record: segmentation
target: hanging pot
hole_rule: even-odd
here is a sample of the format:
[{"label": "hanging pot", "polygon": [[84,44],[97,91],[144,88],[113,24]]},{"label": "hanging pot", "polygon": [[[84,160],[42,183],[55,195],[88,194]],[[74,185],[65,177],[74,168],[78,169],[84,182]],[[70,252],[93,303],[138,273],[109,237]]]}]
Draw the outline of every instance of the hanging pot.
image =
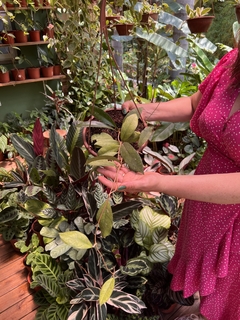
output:
[{"label": "hanging pot", "polygon": [[30,41],[35,42],[37,42],[41,40],[40,35],[40,30],[31,30],[30,32],[29,30],[29,35]]},{"label": "hanging pot", "polygon": [[33,79],[39,79],[40,77],[40,67],[29,67],[28,69],[27,67],[28,78]]},{"label": "hanging pot", "polygon": [[8,31],[7,33],[3,32],[1,33],[2,41],[3,44],[12,44],[16,41],[15,40],[14,36],[8,35],[11,34],[15,35],[14,34],[14,32],[12,31]]},{"label": "hanging pot", "polygon": [[13,69],[12,71],[13,79],[16,81],[22,81],[26,79],[26,74],[25,69]]},{"label": "hanging pot", "polygon": [[111,22],[111,25],[115,25],[116,20],[120,20],[120,16],[107,16],[106,18],[106,22],[108,22],[108,26]]},{"label": "hanging pot", "polygon": [[116,28],[119,35],[129,35],[134,26],[133,24],[116,24]]},{"label": "hanging pot", "polygon": [[240,24],[240,5],[236,5],[235,8],[235,12],[238,23]]},{"label": "hanging pot", "polygon": [[212,22],[214,18],[214,16],[204,16],[200,17],[188,19],[186,21],[188,25],[189,29],[191,32],[192,33],[198,34],[199,33],[203,33],[207,32],[210,27]]},{"label": "hanging pot", "polygon": [[50,67],[41,67],[41,72],[43,77],[53,77],[54,73],[53,72],[53,66],[48,66]]},{"label": "hanging pot", "polygon": [[157,21],[158,19],[158,13],[144,13],[142,16],[141,23],[146,24],[148,24],[149,18],[154,19],[152,20]]},{"label": "hanging pot", "polygon": [[24,43],[28,41],[28,36],[23,32],[25,31],[19,30],[14,30],[15,40],[16,43]]}]

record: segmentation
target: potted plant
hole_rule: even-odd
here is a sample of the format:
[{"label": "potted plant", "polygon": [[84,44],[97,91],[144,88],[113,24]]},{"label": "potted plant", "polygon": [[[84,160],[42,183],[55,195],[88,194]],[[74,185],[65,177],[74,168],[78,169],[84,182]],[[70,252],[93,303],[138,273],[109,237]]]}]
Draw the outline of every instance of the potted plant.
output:
[{"label": "potted plant", "polygon": [[45,77],[52,77],[54,74],[53,66],[54,64],[52,59],[51,56],[52,53],[50,49],[44,49],[40,46],[38,46],[37,49],[38,55],[38,59],[40,64],[42,76]]},{"label": "potted plant", "polygon": [[5,83],[10,82],[10,77],[9,70],[4,65],[0,65],[0,83]]},{"label": "potted plant", "polygon": [[141,23],[145,23],[148,24],[149,22],[149,18],[154,19],[152,20],[157,21],[159,12],[162,10],[161,6],[155,3],[153,4],[148,3],[150,2],[144,1],[143,0],[142,6],[140,11],[142,15],[141,22]]},{"label": "potted plant", "polygon": [[187,22],[189,28],[192,34],[193,33],[202,33],[207,32],[214,18],[214,16],[207,15],[211,10],[210,6],[205,8],[203,7],[198,7],[194,9],[193,9],[187,4],[185,8],[186,8],[186,12],[188,17]]},{"label": "potted plant", "polygon": [[130,11],[131,10],[126,10],[128,11],[124,11],[124,15],[121,15],[119,20],[116,20],[116,24],[115,26],[117,31],[120,36],[125,35],[127,36],[131,34],[133,30],[135,23],[134,19]]}]

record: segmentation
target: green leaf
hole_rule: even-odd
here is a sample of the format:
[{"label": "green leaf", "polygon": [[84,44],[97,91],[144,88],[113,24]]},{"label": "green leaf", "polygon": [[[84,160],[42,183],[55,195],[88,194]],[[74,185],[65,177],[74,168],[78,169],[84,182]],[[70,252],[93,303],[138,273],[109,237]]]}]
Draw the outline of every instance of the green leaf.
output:
[{"label": "green leaf", "polygon": [[126,265],[125,266],[121,266],[121,272],[124,274],[131,276],[135,276],[139,274],[147,274],[150,270],[149,266],[146,260],[146,258],[137,257],[137,258],[130,259],[128,260]]},{"label": "green leaf", "polygon": [[115,280],[114,278],[110,278],[104,283],[100,291],[99,300],[100,306],[107,302],[111,296],[112,293],[115,285]]},{"label": "green leaf", "polygon": [[143,173],[143,164],[141,158],[135,149],[127,142],[123,142],[123,143],[120,148],[120,153],[126,164],[129,166],[130,170],[137,172]]},{"label": "green leaf", "polygon": [[[33,214],[41,217],[44,218],[48,217],[47,212],[48,209],[53,209],[48,203],[40,201],[41,200],[34,199],[30,199],[26,201],[25,205],[25,209],[29,212]],[[52,217],[52,215],[49,216]]]},{"label": "green leaf", "polygon": [[82,178],[85,174],[85,167],[86,161],[85,156],[81,148],[77,147],[75,147],[72,152],[71,160],[70,165],[70,174],[77,180]]},{"label": "green leaf", "polygon": [[98,220],[99,225],[102,235],[103,238],[107,237],[111,232],[113,223],[113,215],[111,205],[109,200],[106,200],[101,206],[98,211],[96,216],[97,222]]},{"label": "green leaf", "polygon": [[7,147],[8,141],[7,137],[5,135],[1,135],[0,138],[0,150],[4,153]]},{"label": "green leaf", "polygon": [[87,249],[92,248],[92,244],[87,237],[87,236],[80,232],[76,231],[66,231],[68,232],[60,233],[59,234],[59,235],[62,241],[74,248],[77,249]]},{"label": "green leaf", "polygon": [[150,140],[151,134],[152,136],[153,128],[149,126],[148,126],[146,127],[145,127],[143,131],[140,134],[139,140],[138,142],[138,146],[141,147],[149,140]]},{"label": "green leaf", "polygon": [[94,107],[93,113],[92,113],[95,118],[100,121],[107,125],[112,127],[116,127],[116,124],[115,123],[109,115],[108,113],[101,109],[95,106]]},{"label": "green leaf", "polygon": [[14,147],[18,152],[20,156],[24,158],[27,162],[28,164],[32,164],[36,156],[33,147],[33,145],[23,139],[16,134],[12,134],[11,137],[11,141]]},{"label": "green leaf", "polygon": [[137,127],[138,123],[138,116],[135,114],[133,114],[125,118],[124,121],[123,121],[121,129],[120,138],[122,141],[128,141],[128,138],[133,134]]},{"label": "green leaf", "polygon": [[169,242],[164,242],[166,243],[161,243],[155,244],[151,246],[149,251],[148,260],[153,263],[158,263],[156,262],[164,263],[168,262],[173,256],[175,251],[175,247]]},{"label": "green leaf", "polygon": [[155,130],[151,139],[152,142],[159,141],[163,141],[170,137],[173,133],[175,129],[175,125],[174,123],[162,122],[160,127],[159,128]]},{"label": "green leaf", "polygon": [[9,221],[11,221],[17,218],[19,214],[18,210],[14,207],[8,207],[6,208],[0,212],[0,223],[5,223]]}]

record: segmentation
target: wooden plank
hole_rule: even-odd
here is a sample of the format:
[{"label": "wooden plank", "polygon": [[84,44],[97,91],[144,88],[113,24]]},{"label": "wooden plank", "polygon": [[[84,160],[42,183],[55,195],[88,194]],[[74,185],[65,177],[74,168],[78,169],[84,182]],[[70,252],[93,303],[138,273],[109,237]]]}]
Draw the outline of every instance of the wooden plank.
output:
[{"label": "wooden plank", "polygon": [[29,284],[26,281],[20,285],[13,290],[5,290],[8,291],[6,294],[0,297],[0,316],[1,314],[1,313],[9,308],[14,304],[17,304],[25,298],[27,298],[30,294]]},{"label": "wooden plank", "polygon": [[6,254],[1,255],[2,248],[1,247],[0,254],[0,264],[1,266],[5,265],[5,266],[10,264],[11,263],[15,260],[19,258],[19,255],[21,258],[21,255],[13,250],[10,250],[5,253]]},{"label": "wooden plank", "polygon": [[7,309],[0,313],[0,318],[2,319],[15,320],[25,319],[23,320],[34,320],[35,318],[37,306],[33,300],[33,296],[29,295],[28,297],[19,301],[15,304],[11,306]]},{"label": "wooden plank", "polygon": [[19,287],[22,284],[27,282],[27,273],[25,269],[23,268],[19,270],[16,273],[9,277],[1,281],[0,292],[0,298],[5,295],[9,292],[13,291],[14,289]]},{"label": "wooden plank", "polygon": [[1,263],[0,282],[17,273],[18,272],[22,272],[24,269],[23,260],[23,256],[18,256],[17,258],[10,263],[6,265]]}]

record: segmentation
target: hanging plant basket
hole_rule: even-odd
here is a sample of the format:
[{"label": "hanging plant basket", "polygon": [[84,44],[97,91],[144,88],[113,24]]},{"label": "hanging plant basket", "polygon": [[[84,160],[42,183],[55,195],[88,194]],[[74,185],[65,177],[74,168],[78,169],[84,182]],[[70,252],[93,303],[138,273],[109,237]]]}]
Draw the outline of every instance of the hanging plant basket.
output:
[{"label": "hanging plant basket", "polygon": [[144,24],[148,24],[149,20],[149,18],[154,19],[152,20],[157,21],[158,19],[158,13],[144,13],[142,16],[141,23]]},{"label": "hanging plant basket", "polygon": [[235,12],[238,23],[240,24],[240,5],[236,5],[235,8]]},{"label": "hanging plant basket", "polygon": [[194,34],[201,33],[206,33],[210,27],[212,22],[214,18],[214,16],[204,16],[200,17],[192,18],[186,20],[186,21],[191,32],[192,33],[196,33]]},{"label": "hanging plant basket", "polygon": [[134,25],[132,24],[116,24],[116,29],[119,35],[130,35],[131,31],[132,30],[133,30]]}]

